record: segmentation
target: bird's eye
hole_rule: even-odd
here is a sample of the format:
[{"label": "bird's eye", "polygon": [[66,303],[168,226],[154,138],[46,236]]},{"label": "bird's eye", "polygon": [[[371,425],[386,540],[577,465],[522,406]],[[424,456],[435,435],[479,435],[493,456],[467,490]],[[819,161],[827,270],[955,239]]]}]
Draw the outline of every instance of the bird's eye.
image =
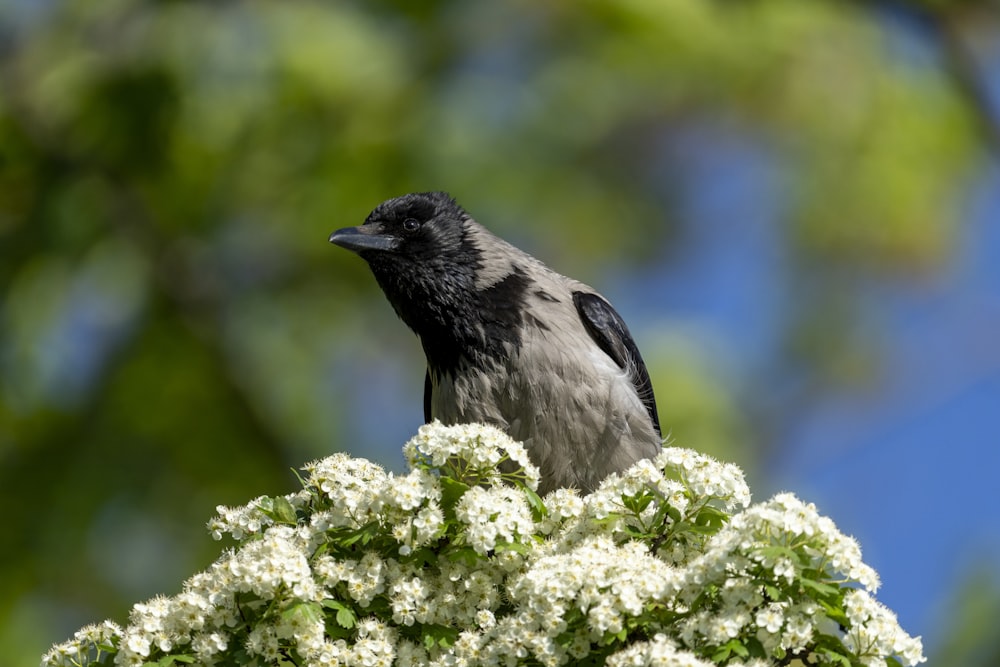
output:
[{"label": "bird's eye", "polygon": [[408,232],[413,232],[417,231],[420,227],[419,221],[413,218],[406,218],[403,222],[403,229]]}]

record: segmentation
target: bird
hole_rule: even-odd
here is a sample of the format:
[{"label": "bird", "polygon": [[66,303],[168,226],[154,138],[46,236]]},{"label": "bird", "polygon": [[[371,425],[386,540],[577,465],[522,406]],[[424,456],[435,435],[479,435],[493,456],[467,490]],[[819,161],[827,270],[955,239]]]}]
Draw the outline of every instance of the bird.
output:
[{"label": "bird", "polygon": [[639,460],[654,458],[663,445],[655,399],[648,370],[625,323],[606,298],[587,285],[556,272],[479,224],[447,192],[419,192],[388,199],[373,209],[362,225],[340,229],[331,234],[328,241],[361,256],[398,317],[418,336],[426,358],[423,405],[425,422],[437,420],[444,424],[481,423],[494,425],[524,445],[533,464],[540,469],[539,495],[561,488],[575,488],[584,495],[593,492],[609,474],[626,470]]}]

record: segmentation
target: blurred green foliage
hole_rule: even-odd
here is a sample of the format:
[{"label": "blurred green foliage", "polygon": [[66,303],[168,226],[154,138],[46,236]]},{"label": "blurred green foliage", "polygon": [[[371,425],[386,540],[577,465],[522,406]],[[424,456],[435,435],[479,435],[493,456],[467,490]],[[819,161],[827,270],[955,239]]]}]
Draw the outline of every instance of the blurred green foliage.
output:
[{"label": "blurred green foliage", "polygon": [[937,620],[946,630],[944,634],[945,640],[930,658],[930,664],[953,664],[971,667],[991,667],[1000,663],[1000,642],[997,638],[995,620],[1000,614],[1000,583],[992,571],[991,562],[970,563],[967,578],[960,590],[956,590],[947,607],[948,613],[939,613]]},{"label": "blurred green foliage", "polygon": [[[600,287],[615,267],[670,262],[686,253],[684,173],[703,146],[684,142],[696,130],[719,146],[746,138],[775,165],[780,259],[794,278],[775,315],[782,345],[743,382],[736,382],[704,337],[670,320],[651,299],[637,334],[650,364],[664,423],[676,441],[752,465],[757,451],[798,407],[833,387],[869,382],[878,357],[857,302],[869,280],[928,273],[945,261],[958,232],[957,200],[975,174],[990,139],[974,97],[962,92],[949,68],[925,63],[892,25],[895,11],[926,18],[931,52],[989,11],[988,3],[898,3],[894,10],[867,3],[590,0],[579,2],[238,2],[17,0],[0,6],[0,487],[9,520],[0,545],[0,644],[20,647],[25,665],[82,623],[124,615],[132,601],[170,591],[217,552],[199,527],[216,506],[293,488],[287,468],[343,447],[370,457],[382,417],[414,430],[420,417],[420,350],[382,301],[362,264],[325,244],[331,229],[360,222],[377,202],[409,190],[446,189],[482,221],[563,271]],[[386,404],[368,382],[411,383],[394,390],[413,405]],[[752,387],[789,375],[796,380],[768,404]]]}]

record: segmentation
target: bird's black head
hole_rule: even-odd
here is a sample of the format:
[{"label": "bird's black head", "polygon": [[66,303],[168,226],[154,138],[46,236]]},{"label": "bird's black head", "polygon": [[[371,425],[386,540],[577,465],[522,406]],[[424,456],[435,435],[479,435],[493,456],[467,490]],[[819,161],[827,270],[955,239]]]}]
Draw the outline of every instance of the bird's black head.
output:
[{"label": "bird's black head", "polygon": [[499,353],[492,349],[516,337],[521,314],[519,309],[528,280],[511,262],[514,249],[472,221],[468,214],[445,192],[411,193],[383,202],[370,213],[363,225],[338,230],[330,236],[330,242],[355,252],[367,262],[382,290],[401,319],[419,335],[432,366],[447,366],[455,361],[454,355],[473,348],[490,353]]},{"label": "bird's black head", "polygon": [[458,249],[462,242],[463,223],[470,216],[445,192],[411,193],[385,201],[371,212],[362,226],[339,229],[330,236],[330,242],[357,253],[368,262],[375,264],[420,262],[430,260],[444,252],[450,254]]},{"label": "bird's black head", "polygon": [[465,294],[473,289],[479,254],[478,249],[467,239],[469,215],[444,191],[409,194],[385,201],[374,209],[361,226],[341,229],[330,235],[330,242],[355,252],[367,262],[386,296],[402,319],[419,334],[430,325],[429,319],[445,320],[454,317],[452,306],[463,302]]}]

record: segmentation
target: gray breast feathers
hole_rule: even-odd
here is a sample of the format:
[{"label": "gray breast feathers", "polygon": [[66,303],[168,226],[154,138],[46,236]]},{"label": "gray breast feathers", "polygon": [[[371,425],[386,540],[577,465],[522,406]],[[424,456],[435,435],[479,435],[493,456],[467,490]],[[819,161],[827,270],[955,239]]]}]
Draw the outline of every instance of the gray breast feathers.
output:
[{"label": "gray breast feathers", "polygon": [[450,378],[431,378],[434,385],[431,414],[446,423],[481,422],[494,424],[525,444],[534,463],[541,468],[542,494],[558,487],[574,487],[590,493],[610,472],[623,470],[640,459],[655,456],[662,442],[628,373],[604,352],[584,331],[575,308],[568,299],[546,299],[539,297],[540,301],[527,310],[521,345],[506,358],[496,359],[485,369],[464,369]]}]

